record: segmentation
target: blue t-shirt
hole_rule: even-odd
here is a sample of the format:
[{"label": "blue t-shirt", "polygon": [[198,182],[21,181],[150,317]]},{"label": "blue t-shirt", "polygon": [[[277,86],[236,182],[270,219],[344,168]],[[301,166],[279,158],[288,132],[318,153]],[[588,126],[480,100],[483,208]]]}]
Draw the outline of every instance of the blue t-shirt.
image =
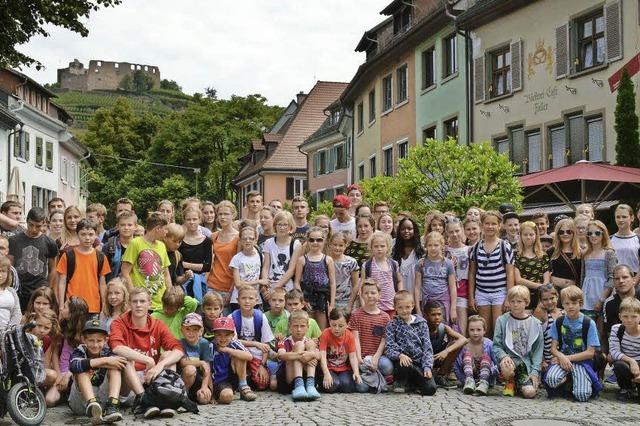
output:
[{"label": "blue t-shirt", "polygon": [[212,358],[211,350],[209,342],[201,336],[196,345],[192,345],[187,342],[184,338],[180,339],[182,345],[185,353],[185,357],[189,360],[200,360],[210,362]]},{"label": "blue t-shirt", "polygon": [[[600,343],[594,320],[591,323],[587,335],[587,343],[583,342],[582,333],[582,323],[585,319],[585,315],[581,313],[577,319],[572,320],[565,316],[561,327],[562,335],[562,347],[558,349],[565,355],[571,355],[585,351],[589,347],[600,348]],[[553,324],[550,331],[551,338],[556,341],[558,341],[557,325]]]},{"label": "blue t-shirt", "polygon": [[[212,353],[211,368],[213,375],[213,381],[215,385],[228,380],[233,373],[231,366],[231,357],[229,354],[217,351],[215,340],[210,345],[211,355]],[[237,340],[233,340],[228,346],[232,349],[248,351],[238,340]]]},{"label": "blue t-shirt", "polygon": [[449,292],[448,279],[450,275],[455,275],[455,269],[451,260],[447,258],[435,262],[426,257],[425,257],[415,265],[416,272],[422,273],[422,295],[423,299],[428,298],[439,298],[448,293]]}]

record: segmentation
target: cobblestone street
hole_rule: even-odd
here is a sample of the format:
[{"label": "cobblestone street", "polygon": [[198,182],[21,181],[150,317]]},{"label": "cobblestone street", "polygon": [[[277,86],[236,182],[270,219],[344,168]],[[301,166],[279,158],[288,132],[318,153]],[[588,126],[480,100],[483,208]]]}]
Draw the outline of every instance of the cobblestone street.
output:
[{"label": "cobblestone street", "polygon": [[[236,401],[228,406],[210,405],[202,408],[199,415],[182,414],[176,419],[156,419],[148,421],[135,421],[141,425],[170,425],[178,423],[182,425],[233,424],[253,425],[272,424],[295,425],[329,425],[356,424],[379,425],[406,425],[411,424],[516,426],[543,425],[636,425],[640,416],[640,403],[617,403],[613,387],[606,390],[598,399],[582,404],[560,399],[548,400],[542,391],[535,400],[502,397],[497,389],[493,389],[489,397],[484,398],[464,396],[459,390],[439,390],[434,397],[422,397],[412,394],[363,395],[359,394],[323,395],[321,403],[293,403],[291,398],[273,393],[260,393],[257,401],[251,403]],[[73,418],[67,408],[59,407],[49,411],[45,424],[55,425],[64,424],[75,425],[89,423],[86,418]],[[133,425],[133,417],[128,413],[121,425]],[[8,424],[8,417],[1,424]]]}]

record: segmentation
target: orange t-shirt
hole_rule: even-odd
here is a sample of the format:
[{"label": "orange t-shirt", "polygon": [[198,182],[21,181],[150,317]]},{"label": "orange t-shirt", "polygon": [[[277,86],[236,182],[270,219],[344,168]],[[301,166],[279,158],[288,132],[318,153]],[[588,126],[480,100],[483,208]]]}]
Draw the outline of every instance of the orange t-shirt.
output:
[{"label": "orange t-shirt", "polygon": [[209,287],[217,291],[226,292],[230,292],[233,282],[233,272],[229,266],[233,257],[237,252],[239,237],[237,236],[228,242],[220,242],[218,239],[218,233],[217,232],[212,235],[214,256],[212,264],[211,270],[208,276],[207,283]]},{"label": "orange t-shirt", "polygon": [[[66,294],[66,298],[73,296],[77,296],[83,298],[88,306],[89,313],[100,313],[101,309],[101,300],[97,270],[98,266],[96,251],[95,249],[88,253],[83,253],[74,248],[75,260],[75,269],[70,281],[67,283]],[[67,255],[65,251],[62,255],[56,267],[57,272],[63,275],[67,275]],[[105,257],[102,267],[102,270],[99,275],[104,276],[111,272],[109,263]]]},{"label": "orange t-shirt", "polygon": [[351,366],[349,362],[349,354],[355,352],[356,352],[356,346],[355,337],[349,329],[346,329],[342,337],[339,338],[333,335],[331,328],[326,328],[322,333],[319,340],[320,351],[326,351],[328,370],[338,373],[351,370]]}]

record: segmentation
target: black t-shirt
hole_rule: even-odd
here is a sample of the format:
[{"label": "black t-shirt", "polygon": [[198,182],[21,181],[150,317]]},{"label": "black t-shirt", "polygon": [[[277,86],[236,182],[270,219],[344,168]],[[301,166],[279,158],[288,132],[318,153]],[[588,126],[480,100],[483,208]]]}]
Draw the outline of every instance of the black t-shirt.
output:
[{"label": "black t-shirt", "polygon": [[203,273],[211,271],[212,255],[212,242],[209,237],[205,237],[203,241],[196,245],[187,244],[184,240],[180,245],[179,250],[182,256],[182,262],[194,263],[203,265],[201,272]]},{"label": "black t-shirt", "polygon": [[4,236],[8,239],[12,237],[17,234],[24,233],[24,228],[18,225],[15,229],[11,230],[5,228],[1,226],[0,227],[0,235]]},{"label": "black t-shirt", "polygon": [[[622,300],[618,294],[614,294],[612,297],[607,299],[604,304],[604,330],[607,336],[610,334],[613,325],[622,323],[619,317],[619,311]],[[640,289],[636,288],[635,295],[636,299],[640,300]]]},{"label": "black t-shirt", "polygon": [[297,229],[291,235],[294,240],[301,240],[302,243],[305,240],[307,231],[311,227],[308,223],[303,226],[295,228]]},{"label": "black t-shirt", "polygon": [[580,288],[582,283],[580,274],[581,272],[581,259],[577,258],[571,259],[571,253],[564,253],[570,259],[573,266],[573,270],[565,260],[562,254],[555,259],[552,258],[553,252],[553,248],[548,252],[550,259],[552,277],[574,280],[576,285]]},{"label": "black t-shirt", "polygon": [[168,268],[170,275],[171,281],[175,286],[176,282],[177,276],[181,276],[185,274],[182,262],[182,255],[178,252],[167,252],[168,257],[170,261],[170,264]]},{"label": "black t-shirt", "polygon": [[56,243],[49,237],[45,235],[41,235],[36,238],[30,238],[24,233],[18,233],[9,239],[9,252],[14,260],[14,265],[18,273],[21,286],[20,288],[21,298],[26,297],[34,290],[42,286],[48,285],[48,275],[50,271],[48,269],[48,260],[57,256],[58,252]]}]

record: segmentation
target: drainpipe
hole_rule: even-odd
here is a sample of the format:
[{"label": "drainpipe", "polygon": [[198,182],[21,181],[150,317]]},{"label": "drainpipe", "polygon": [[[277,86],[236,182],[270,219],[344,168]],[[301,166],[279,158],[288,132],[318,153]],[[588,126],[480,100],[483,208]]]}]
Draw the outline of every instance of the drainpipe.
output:
[{"label": "drainpipe", "polygon": [[[24,123],[20,123],[13,131],[9,133],[8,137],[7,152],[7,186],[10,180],[11,174],[11,157],[12,159],[11,150],[11,137],[18,133],[21,140]],[[8,108],[13,113],[21,111],[24,107],[24,101],[20,99],[18,102],[18,107],[14,109]],[[26,85],[27,81],[26,81],[18,86]]]}]

